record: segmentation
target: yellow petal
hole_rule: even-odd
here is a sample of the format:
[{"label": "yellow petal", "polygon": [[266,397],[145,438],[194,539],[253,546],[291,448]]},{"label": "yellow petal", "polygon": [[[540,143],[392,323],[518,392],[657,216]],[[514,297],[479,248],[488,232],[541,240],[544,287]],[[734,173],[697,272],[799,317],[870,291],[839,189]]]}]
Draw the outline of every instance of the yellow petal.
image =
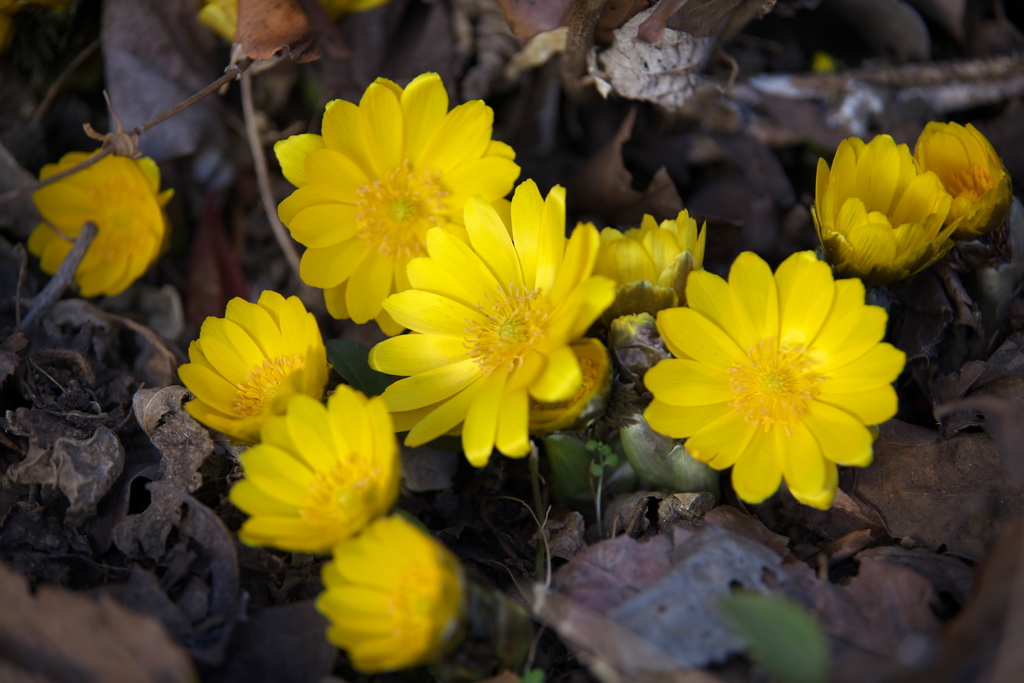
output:
[{"label": "yellow petal", "polygon": [[380,311],[384,300],[391,292],[392,288],[394,263],[390,260],[368,249],[353,271],[351,279],[359,284],[359,288],[351,287],[346,292],[346,304],[350,317],[354,322],[362,324],[374,318]]},{"label": "yellow petal", "polygon": [[499,451],[509,457],[525,457],[530,451],[529,426],[529,399],[526,389],[522,389],[505,395],[500,408],[496,440],[496,445]]},{"label": "yellow petal", "polygon": [[818,401],[809,401],[804,422],[816,440],[824,456],[835,463],[846,466],[866,467],[872,462],[872,436],[862,421],[847,412]]},{"label": "yellow petal", "polygon": [[359,108],[364,137],[363,142],[373,169],[378,178],[385,177],[400,166],[404,159],[404,118],[400,101],[392,89],[381,83],[383,79],[379,79],[368,87],[361,98]]},{"label": "yellow petal", "polygon": [[425,334],[409,334],[391,338],[383,341],[373,347],[374,365],[381,368],[386,367],[388,373],[403,376],[411,375],[458,362],[466,358],[467,350],[464,340],[458,338],[444,337]]},{"label": "yellow petal", "polygon": [[358,229],[356,221],[356,207],[350,204],[336,203],[314,205],[300,211],[290,223],[288,227],[294,239],[307,247],[324,247],[343,242],[354,236]]},{"label": "yellow petal", "polygon": [[506,369],[500,368],[483,378],[481,387],[469,409],[463,426],[462,443],[466,457],[473,466],[482,467],[487,463],[493,450],[497,434],[498,415],[503,402],[505,385],[508,374]]},{"label": "yellow petal", "polygon": [[733,467],[732,474],[732,485],[737,494],[743,501],[754,504],[762,502],[778,490],[782,477],[782,472],[775,435],[758,430]]},{"label": "yellow petal", "polygon": [[455,107],[447,114],[431,140],[424,146],[419,157],[412,160],[417,168],[426,168],[443,175],[465,162],[483,156],[491,141],[493,118],[493,111],[480,100],[474,100]]},{"label": "yellow petal", "polygon": [[781,340],[782,344],[808,346],[817,336],[831,309],[835,291],[831,270],[827,263],[818,260],[812,252],[799,252],[786,259],[778,268],[775,276],[778,288]]},{"label": "yellow petal", "polygon": [[753,440],[764,432],[759,430],[751,423],[746,421],[734,410],[729,410],[697,430],[687,440],[685,444],[688,454],[718,470],[726,469],[736,463]]},{"label": "yellow petal", "polygon": [[502,287],[506,288],[511,285],[522,286],[523,279],[517,256],[507,228],[493,208],[480,197],[472,198],[466,205],[465,216],[466,227],[474,250],[488,267]]},{"label": "yellow petal", "polygon": [[384,308],[398,323],[409,329],[426,334],[462,339],[466,338],[466,328],[475,325],[486,325],[488,320],[477,311],[451,299],[428,292],[417,290],[409,290],[389,296],[384,303]]},{"label": "yellow petal", "polygon": [[283,174],[288,181],[297,187],[302,187],[308,183],[306,172],[306,162],[309,155],[313,152],[324,148],[324,142],[322,136],[314,134],[300,134],[275,142],[274,149]]},{"label": "yellow petal", "polygon": [[779,339],[779,303],[776,282],[771,270],[765,261],[752,252],[743,252],[735,260],[729,272],[729,290],[736,315],[729,329],[735,336],[738,346],[742,349],[747,349],[766,339]]},{"label": "yellow petal", "polygon": [[423,148],[432,137],[442,122],[448,110],[449,102],[448,95],[439,75],[435,73],[425,73],[413,79],[403,91],[400,98],[404,121],[405,151],[407,158],[418,162]]},{"label": "yellow petal", "polygon": [[744,364],[748,360],[746,354],[717,326],[699,313],[689,308],[675,308],[659,311],[657,318],[657,327],[670,351],[678,358],[690,358],[725,372],[735,364]]},{"label": "yellow petal", "polygon": [[414,447],[428,442],[451,431],[465,420],[470,406],[475,399],[483,382],[482,377],[461,392],[443,402],[411,428],[405,440],[407,446]]},{"label": "yellow petal", "polygon": [[549,356],[547,365],[541,375],[530,388],[530,395],[540,402],[553,403],[568,399],[582,384],[583,378],[578,359],[570,346],[563,346]]},{"label": "yellow petal", "polygon": [[300,276],[305,283],[311,286],[328,289],[339,285],[351,277],[356,267],[368,251],[367,245],[360,239],[349,239],[349,240],[321,248],[309,248],[303,253],[300,263]]},{"label": "yellow petal", "polygon": [[727,403],[723,403],[689,408],[681,408],[664,402],[655,397],[644,412],[644,417],[652,428],[659,433],[676,438],[685,438],[691,436],[702,428],[728,413],[735,413],[735,409]]},{"label": "yellow petal", "polygon": [[696,361],[680,359],[667,359],[661,361],[647,372],[643,378],[645,386],[659,400],[679,407],[692,407],[723,403],[734,399],[734,395],[728,374],[708,367]]},{"label": "yellow petal", "polygon": [[348,158],[366,175],[372,173],[374,168],[364,145],[364,138],[359,108],[355,103],[337,99],[327,103],[322,121],[322,134],[327,147],[340,153]]},{"label": "yellow petal", "polygon": [[[474,382],[481,374],[479,365],[472,359],[468,358],[459,362],[425,371],[390,384],[382,396],[391,412],[413,410],[446,400]],[[385,350],[374,355],[374,364],[384,372],[389,372],[388,358]]]}]

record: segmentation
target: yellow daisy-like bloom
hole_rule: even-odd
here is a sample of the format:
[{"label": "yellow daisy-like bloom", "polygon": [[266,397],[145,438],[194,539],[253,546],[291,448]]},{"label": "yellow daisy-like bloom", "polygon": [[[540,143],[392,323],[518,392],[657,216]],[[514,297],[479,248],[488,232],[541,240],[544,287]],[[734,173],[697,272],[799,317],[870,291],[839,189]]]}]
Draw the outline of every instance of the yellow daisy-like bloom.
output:
[{"label": "yellow daisy-like bloom", "polygon": [[465,590],[462,569],[454,555],[441,544],[402,518],[390,517],[374,521],[356,538],[335,547],[333,559],[321,572],[325,590],[316,601],[316,607],[331,623],[327,631],[327,640],[348,652],[354,668],[366,673],[376,673],[429,664],[451,647],[462,629]]},{"label": "yellow daisy-like bloom", "polygon": [[579,338],[614,299],[614,282],[592,273],[600,238],[592,224],[579,224],[567,241],[565,237],[565,191],[556,185],[544,201],[535,183],[529,180],[518,186],[511,205],[511,232],[493,207],[478,197],[468,200],[465,217],[469,245],[443,228],[431,230],[426,237],[429,257],[412,260],[408,271],[412,289],[390,296],[383,305],[392,318],[415,333],[386,340],[370,350],[370,366],[391,375],[412,375],[390,385],[383,395],[394,416],[397,431],[410,430],[404,443],[414,447],[461,427],[463,448],[471,464],[485,466],[495,445],[505,456],[522,457],[529,452],[529,398],[550,404],[571,399],[583,381],[582,370],[570,343]]},{"label": "yellow daisy-like bloom", "polygon": [[838,147],[831,170],[823,158],[818,160],[815,201],[812,213],[818,234],[827,256],[839,275],[859,277],[868,285],[889,284],[918,272],[943,257],[953,245],[951,236],[957,225],[945,223],[952,201],[937,175],[932,171],[921,172],[906,145],[897,145],[889,135],[879,135],[867,144],[857,138],[846,139]]},{"label": "yellow daisy-like bloom", "polygon": [[400,462],[391,418],[381,398],[368,399],[361,393],[343,384],[331,395],[325,407],[318,399],[298,394],[288,404],[286,416],[269,418],[261,429],[261,440],[239,458],[246,478],[236,483],[230,491],[230,502],[250,516],[238,532],[242,542],[294,552],[324,552],[362,530],[372,520],[388,513],[399,496]]},{"label": "yellow daisy-like bloom", "polygon": [[297,135],[276,143],[275,150],[284,174],[298,189],[281,203],[278,212],[294,238],[307,247],[301,262],[301,276],[306,283],[324,289],[328,310],[335,318],[350,318],[359,324],[374,319],[388,335],[403,330],[380,305],[389,294],[409,289],[407,266],[411,259],[425,254],[425,236],[432,227],[442,227],[464,239],[463,210],[467,198],[480,194],[487,201],[507,205],[503,198],[511,189],[519,173],[511,147],[491,139],[494,112],[480,100],[468,102],[448,111],[448,96],[438,74],[428,73],[415,78],[405,89],[382,77],[369,86],[358,106],[340,99],[328,104],[323,118],[322,135]]},{"label": "yellow daisy-like bloom", "polygon": [[296,296],[285,298],[274,291],[264,291],[255,305],[237,297],[228,303],[224,318],[208,317],[202,325],[199,338],[189,345],[190,362],[178,369],[180,380],[197,397],[185,405],[189,414],[204,425],[222,432],[239,444],[252,444],[258,440],[262,426],[269,417],[284,414],[289,401],[296,395],[307,395],[319,400],[323,395],[328,373],[326,351],[317,322]]},{"label": "yellow daisy-like bloom", "polygon": [[[203,5],[198,14],[199,21],[215,32],[227,42],[234,42],[237,33],[238,11],[238,0],[203,0]],[[390,0],[319,0],[331,19],[336,20],[345,14],[373,9],[388,2]]]},{"label": "yellow daisy-like bloom", "polygon": [[[85,222],[91,221],[97,225],[97,234],[74,274],[82,297],[114,296],[122,292],[146,272],[159,256],[168,238],[168,222],[163,208],[173,195],[173,190],[159,191],[160,175],[157,164],[148,158],[132,159],[116,156],[107,156],[83,170],[39,189],[32,196],[40,215],[65,235],[72,238],[77,236]],[[40,267],[48,274],[54,274],[73,245],[44,222],[34,230],[27,243],[29,252],[40,258]],[[90,157],[89,153],[73,152],[64,155],[58,163],[45,165],[40,172],[41,181]]]},{"label": "yellow daisy-like bloom", "polygon": [[601,230],[601,244],[594,272],[612,278],[619,285],[640,281],[646,281],[676,291],[681,302],[685,300],[685,283],[690,270],[702,269],[706,239],[706,222],[698,232],[696,221],[690,217],[687,210],[682,210],[675,220],[665,220],[659,225],[651,215],[644,214],[640,228],[629,229],[624,233],[611,227]]},{"label": "yellow daisy-like bloom", "polygon": [[973,239],[1001,226],[1006,219],[1013,198],[1010,175],[987,138],[972,125],[963,126],[952,122],[945,124],[930,121],[919,137],[915,149],[915,157],[922,170],[935,172],[953,199],[949,215],[946,220],[947,225],[958,224],[953,239]]},{"label": "yellow daisy-like bloom", "polygon": [[703,270],[692,274],[687,290],[689,307],[664,310],[658,316],[658,330],[675,358],[661,361],[645,375],[645,384],[655,397],[644,415],[652,429],[675,438],[685,438],[688,454],[718,470],[732,467],[732,485],[741,499],[755,504],[775,493],[783,477],[794,496],[803,503],[824,509],[830,505],[838,484],[837,465],[866,466],[872,461],[872,434],[868,426],[882,423],[897,413],[897,396],[891,384],[903,369],[906,354],[881,341],[888,318],[883,308],[864,304],[865,288],[858,279],[833,280],[830,268],[808,251],[788,257],[774,273],[759,256],[747,251],[735,260],[727,281]]},{"label": "yellow daisy-like bloom", "polygon": [[611,370],[608,353],[603,344],[597,339],[587,337],[576,341],[570,345],[580,365],[583,381],[574,394],[564,401],[548,403],[531,400],[529,427],[531,434],[541,435],[573,427],[582,419],[593,418],[604,406],[604,400],[610,390]]}]

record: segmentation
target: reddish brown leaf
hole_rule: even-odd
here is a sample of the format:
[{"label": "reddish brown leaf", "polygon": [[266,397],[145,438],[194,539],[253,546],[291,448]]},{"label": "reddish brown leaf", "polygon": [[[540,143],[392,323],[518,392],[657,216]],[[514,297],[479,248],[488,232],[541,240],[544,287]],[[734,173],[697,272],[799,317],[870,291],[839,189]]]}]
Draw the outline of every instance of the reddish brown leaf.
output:
[{"label": "reddish brown leaf", "polygon": [[238,0],[238,18],[237,39],[248,56],[256,60],[267,60],[282,49],[286,49],[293,60],[300,63],[314,61],[320,57],[320,52],[315,40],[309,20],[295,0]]}]

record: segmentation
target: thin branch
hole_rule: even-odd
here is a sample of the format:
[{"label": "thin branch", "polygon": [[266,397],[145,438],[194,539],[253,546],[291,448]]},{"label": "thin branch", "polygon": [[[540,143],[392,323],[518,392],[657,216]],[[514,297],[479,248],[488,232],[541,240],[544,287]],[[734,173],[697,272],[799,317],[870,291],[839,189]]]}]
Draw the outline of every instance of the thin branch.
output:
[{"label": "thin branch", "polygon": [[76,271],[98,231],[97,227],[93,222],[89,221],[84,224],[71,249],[65,257],[51,279],[34,299],[32,309],[21,322],[20,329],[27,330],[51,308],[54,303],[72,283]]},{"label": "thin branch", "polygon": [[254,163],[261,200],[275,237],[293,271],[299,276],[300,260],[289,235],[279,217],[270,187],[268,169],[264,150],[260,143],[252,97],[251,74],[243,73],[241,80],[242,105],[247,137]]},{"label": "thin branch", "polygon": [[[202,90],[167,110],[153,119],[126,132],[128,136],[137,136],[161,122],[187,108],[217,90],[224,85],[236,79],[252,64],[252,60],[246,59],[239,63],[228,66],[225,70],[225,74]],[[97,162],[114,151],[112,147],[105,145],[100,151],[75,165],[43,180],[27,184],[0,196],[0,206],[13,202],[45,186],[58,181],[82,170]],[[125,131],[119,131],[124,135]]]},{"label": "thin branch", "polygon": [[132,133],[140,135],[147,130],[189,107],[230,82],[239,78],[254,61],[248,58],[236,64],[229,65],[225,70],[224,75],[206,87],[190,97],[147,122],[133,129]]}]

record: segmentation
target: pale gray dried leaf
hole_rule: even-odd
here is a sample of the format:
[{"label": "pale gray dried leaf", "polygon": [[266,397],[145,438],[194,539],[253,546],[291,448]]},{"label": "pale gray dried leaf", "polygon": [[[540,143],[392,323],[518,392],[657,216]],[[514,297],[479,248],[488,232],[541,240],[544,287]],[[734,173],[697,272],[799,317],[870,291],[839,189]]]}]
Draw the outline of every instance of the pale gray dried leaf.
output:
[{"label": "pale gray dried leaf", "polygon": [[[39,222],[39,216],[36,210],[30,194],[26,194],[16,201],[0,205],[0,225],[12,228],[17,239],[27,239],[32,230]],[[22,167],[4,145],[0,142],[0,194],[19,189],[34,182],[35,178]]]},{"label": "pale gray dried leaf", "polygon": [[638,37],[639,28],[658,6],[649,9],[634,16],[620,28],[613,31],[614,41],[608,49],[588,53],[588,71],[596,80],[598,91],[605,97],[613,93],[625,98],[652,102],[671,112],[679,112],[696,88],[704,79],[698,74],[711,55],[716,42],[716,36],[696,37],[688,33],[667,28],[658,40],[651,45]]},{"label": "pale gray dried leaf", "polygon": [[[0,612],[0,676],[5,680],[58,681],[102,681],[106,683],[187,683],[197,680],[188,656],[181,648],[171,641],[162,625],[151,617],[124,609],[108,596],[89,597],[51,586],[42,586],[31,592],[26,578],[0,564],[0,602],[5,606]],[[24,674],[24,679],[6,675],[12,671]]]},{"label": "pale gray dried leaf", "polygon": [[7,474],[14,483],[53,485],[66,495],[70,504],[66,516],[67,523],[76,526],[96,515],[96,507],[122,472],[125,460],[125,452],[117,435],[103,424],[73,423],[64,416],[41,410],[21,408],[7,413],[11,431],[29,437],[29,448],[25,459],[11,466]]},{"label": "pale gray dried leaf", "polygon": [[[192,492],[202,484],[202,478],[197,469],[213,451],[214,445],[208,431],[182,409],[165,413],[150,435],[151,442],[161,453],[159,483],[186,492]],[[130,557],[156,559],[164,554],[168,534],[181,518],[181,499],[165,492],[154,492],[149,507],[141,513],[127,516],[117,524],[113,531],[114,542],[120,550]]]},{"label": "pale gray dried leaf", "polygon": [[785,582],[781,558],[764,546],[717,526],[707,526],[704,531],[676,550],[673,568],[653,586],[609,612],[608,617],[629,629],[688,667],[701,667],[724,660],[746,649],[746,643],[722,617],[716,604],[738,585],[751,592],[769,593],[768,575],[778,583]]},{"label": "pale gray dried leaf", "polygon": [[133,410],[139,424],[147,436],[152,437],[153,432],[157,427],[161,419],[169,412],[181,410],[189,393],[183,386],[175,385],[163,388],[140,389],[133,398]]}]

